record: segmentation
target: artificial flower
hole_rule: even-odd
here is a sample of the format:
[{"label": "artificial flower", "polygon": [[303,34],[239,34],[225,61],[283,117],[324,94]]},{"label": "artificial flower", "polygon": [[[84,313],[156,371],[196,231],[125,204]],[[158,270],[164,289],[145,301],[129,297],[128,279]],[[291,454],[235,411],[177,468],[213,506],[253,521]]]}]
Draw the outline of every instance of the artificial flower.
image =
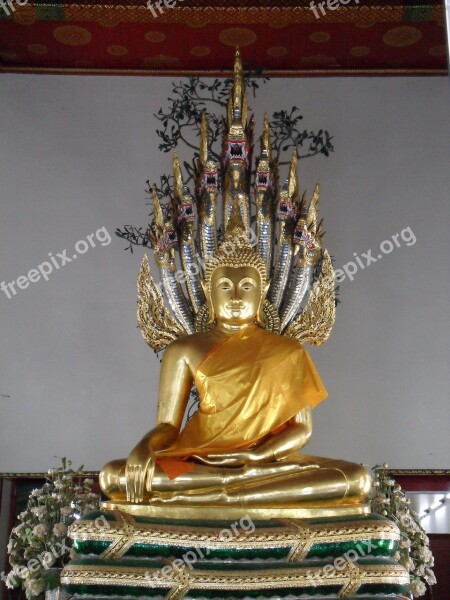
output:
[{"label": "artificial flower", "polygon": [[66,535],[67,531],[67,526],[62,523],[58,523],[54,525],[53,530],[53,534],[58,537],[62,537]]},{"label": "artificial flower", "polygon": [[44,537],[46,533],[46,528],[43,524],[39,524],[35,526],[32,531],[32,535],[36,537]]},{"label": "artificial flower", "polygon": [[[20,523],[13,528],[7,548],[12,569],[4,580],[8,587],[22,587],[28,600],[44,600],[44,593],[50,584],[44,576],[46,570],[50,567],[62,568],[76,554],[71,547],[71,540],[66,538],[69,527],[75,518],[79,518],[88,511],[97,509],[99,497],[91,492],[91,483],[83,485],[81,468],[74,472],[69,461],[62,458],[62,466],[57,469],[50,469],[47,481],[40,489],[34,489],[29,496],[27,509],[19,515]],[[63,542],[62,553],[42,552],[46,548],[58,548],[59,540]]]}]

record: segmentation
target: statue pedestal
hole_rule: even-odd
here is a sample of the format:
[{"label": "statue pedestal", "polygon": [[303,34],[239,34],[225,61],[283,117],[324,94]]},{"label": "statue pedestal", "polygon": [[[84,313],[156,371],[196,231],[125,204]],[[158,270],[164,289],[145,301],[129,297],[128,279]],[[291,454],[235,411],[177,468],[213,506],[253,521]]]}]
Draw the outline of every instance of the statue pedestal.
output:
[{"label": "statue pedestal", "polygon": [[72,525],[70,534],[80,558],[72,561],[63,571],[61,580],[67,591],[77,598],[95,596],[110,600],[127,597],[162,598],[168,600],[207,598],[221,600],[227,598],[322,598],[409,599],[408,588],[409,578],[405,569],[394,560],[399,540],[399,529],[390,521],[377,515],[365,514],[323,518],[297,518],[255,519],[242,508],[235,518],[226,511],[227,519],[209,521],[204,508],[198,508],[195,520],[181,514],[176,518],[141,516],[118,510],[93,512]]},{"label": "statue pedestal", "polygon": [[284,518],[293,519],[330,518],[344,516],[350,516],[370,514],[370,504],[346,504],[331,506],[323,503],[304,508],[262,507],[216,506],[209,506],[151,505],[112,501],[104,501],[101,506],[104,510],[124,512],[136,517],[147,517],[170,520],[176,519],[191,520],[198,520],[200,511],[202,518],[217,521],[223,521],[225,510],[227,519],[232,520],[240,519],[244,515],[255,521]]}]

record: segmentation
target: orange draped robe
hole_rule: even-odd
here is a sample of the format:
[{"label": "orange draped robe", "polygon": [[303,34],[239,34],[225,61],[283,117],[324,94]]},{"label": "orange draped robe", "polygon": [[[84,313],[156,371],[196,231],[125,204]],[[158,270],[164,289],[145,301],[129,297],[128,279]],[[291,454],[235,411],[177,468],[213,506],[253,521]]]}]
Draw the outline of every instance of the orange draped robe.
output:
[{"label": "orange draped robe", "polygon": [[203,358],[195,374],[195,383],[200,399],[199,409],[182,430],[175,445],[157,453],[157,461],[170,477],[189,471],[194,466],[174,459],[187,458],[193,454],[205,455],[222,451],[230,451],[248,448],[265,436],[278,430],[308,405],[313,408],[327,397],[327,392],[313,363],[306,350],[294,340],[267,331],[257,326],[249,326],[221,342]]}]

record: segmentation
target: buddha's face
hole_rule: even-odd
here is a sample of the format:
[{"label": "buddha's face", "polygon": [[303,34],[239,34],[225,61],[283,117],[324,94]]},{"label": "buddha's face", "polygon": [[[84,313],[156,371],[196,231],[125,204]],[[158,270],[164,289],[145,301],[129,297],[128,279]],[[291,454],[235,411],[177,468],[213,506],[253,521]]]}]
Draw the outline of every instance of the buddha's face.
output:
[{"label": "buddha's face", "polygon": [[262,296],[261,279],[258,270],[253,266],[235,267],[223,266],[214,270],[211,280],[211,300],[217,321],[228,325],[239,326],[253,323],[258,311]]}]

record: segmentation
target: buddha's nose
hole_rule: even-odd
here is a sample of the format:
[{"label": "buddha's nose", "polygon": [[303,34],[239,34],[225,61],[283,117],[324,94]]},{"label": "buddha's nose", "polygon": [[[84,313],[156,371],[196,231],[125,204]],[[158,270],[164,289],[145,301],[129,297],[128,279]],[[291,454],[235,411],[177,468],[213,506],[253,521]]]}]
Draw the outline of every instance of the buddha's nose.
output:
[{"label": "buddha's nose", "polygon": [[236,308],[239,307],[239,309],[242,305],[242,299],[240,298],[239,291],[237,290],[234,291],[233,297],[230,304],[233,308],[236,307]]}]

